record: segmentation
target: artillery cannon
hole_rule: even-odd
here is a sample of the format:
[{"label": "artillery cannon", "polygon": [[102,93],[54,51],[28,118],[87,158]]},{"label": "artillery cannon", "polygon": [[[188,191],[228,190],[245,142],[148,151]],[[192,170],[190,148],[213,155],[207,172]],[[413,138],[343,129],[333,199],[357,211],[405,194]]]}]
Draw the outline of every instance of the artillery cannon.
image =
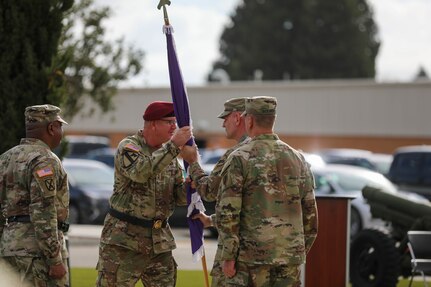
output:
[{"label": "artillery cannon", "polygon": [[363,196],[368,202],[373,217],[382,219],[388,223],[388,230],[366,229],[362,230],[353,238],[350,253],[350,280],[353,287],[395,287],[398,281],[399,276],[407,277],[411,275],[410,255],[407,246],[408,239],[406,234],[410,230],[431,230],[431,204],[429,201],[417,199],[409,197],[402,193],[398,193],[388,192],[384,190],[366,186],[362,191]]}]

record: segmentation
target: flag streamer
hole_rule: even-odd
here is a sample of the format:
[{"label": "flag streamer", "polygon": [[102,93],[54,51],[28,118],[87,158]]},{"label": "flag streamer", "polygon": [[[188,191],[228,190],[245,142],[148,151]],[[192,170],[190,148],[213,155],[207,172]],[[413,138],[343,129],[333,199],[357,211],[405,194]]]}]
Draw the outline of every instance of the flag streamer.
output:
[{"label": "flag streamer", "polygon": [[[174,105],[174,109],[177,121],[179,127],[190,126],[192,122],[190,116],[188,98],[177,56],[176,51],[175,43],[172,35],[173,29],[171,25],[164,25],[163,30],[166,36],[167,42],[168,61],[170,81],[172,99]],[[198,220],[192,220],[190,217],[195,214],[205,210],[204,206],[198,193],[188,185],[187,190],[188,215],[187,219],[189,227],[190,233],[193,261],[196,262],[200,260],[204,254],[203,235],[203,224]],[[187,145],[193,145],[194,141],[192,137],[187,143]],[[187,172],[188,168],[188,163],[184,161],[184,166]]]}]

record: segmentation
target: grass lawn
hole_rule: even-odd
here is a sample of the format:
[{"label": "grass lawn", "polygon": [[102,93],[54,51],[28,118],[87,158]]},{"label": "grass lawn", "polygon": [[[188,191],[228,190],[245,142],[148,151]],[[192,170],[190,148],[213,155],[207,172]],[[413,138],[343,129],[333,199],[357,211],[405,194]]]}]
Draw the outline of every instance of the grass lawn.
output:
[{"label": "grass lawn", "polygon": [[[406,279],[402,279],[398,281],[397,287],[406,287],[410,284],[409,283],[410,278]],[[423,280],[419,281],[420,280],[419,277],[417,278],[415,278],[411,286],[414,287],[423,287],[424,285]],[[349,286],[351,286],[350,283]]]},{"label": "grass lawn", "polygon": [[[72,268],[71,273],[72,277],[71,279],[72,283],[71,287],[94,287],[95,285],[97,273],[95,269],[91,268]],[[199,271],[179,270],[178,273],[177,287],[200,287],[205,286],[203,271]],[[396,287],[407,287],[410,279],[401,279]],[[413,282],[412,286],[415,287],[423,286],[423,282],[419,276]],[[143,285],[139,282],[136,286],[142,287]]]},{"label": "grass lawn", "polygon": [[[72,268],[71,273],[71,287],[94,287],[96,282],[97,272],[94,268]],[[177,287],[200,287],[205,286],[203,271],[193,271],[179,270],[178,273],[177,283]],[[142,287],[142,283],[135,285]]]}]

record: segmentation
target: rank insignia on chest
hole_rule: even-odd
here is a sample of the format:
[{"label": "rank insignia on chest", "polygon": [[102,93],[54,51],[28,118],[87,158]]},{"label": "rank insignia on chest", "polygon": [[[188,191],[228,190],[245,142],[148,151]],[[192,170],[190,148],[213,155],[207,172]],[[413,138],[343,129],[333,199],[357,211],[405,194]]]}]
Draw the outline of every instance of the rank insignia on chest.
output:
[{"label": "rank insignia on chest", "polygon": [[45,168],[37,170],[36,173],[40,178],[53,175],[54,174],[52,168],[50,167],[45,167]]}]

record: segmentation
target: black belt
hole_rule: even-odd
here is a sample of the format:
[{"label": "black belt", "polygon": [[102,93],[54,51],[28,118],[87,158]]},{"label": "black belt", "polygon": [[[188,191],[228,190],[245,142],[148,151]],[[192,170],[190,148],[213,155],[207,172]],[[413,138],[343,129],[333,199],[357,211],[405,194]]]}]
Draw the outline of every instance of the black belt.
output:
[{"label": "black belt", "polygon": [[[7,223],[16,222],[25,223],[29,223],[31,222],[30,217],[29,215],[15,215],[17,216],[12,216],[7,218]],[[58,229],[62,231],[63,232],[67,232],[69,229],[69,223],[59,221],[58,224]]]},{"label": "black belt", "polygon": [[134,225],[138,225],[138,226],[157,229],[161,228],[165,228],[167,225],[168,221],[167,219],[161,220],[163,219],[157,219],[149,220],[138,218],[134,216],[118,211],[112,208],[109,209],[109,214],[114,217],[120,220],[125,221]]},{"label": "black belt", "polygon": [[7,218],[7,221],[8,223],[13,222],[30,223],[31,222],[30,217],[29,215],[15,215],[17,216],[12,216]]}]

